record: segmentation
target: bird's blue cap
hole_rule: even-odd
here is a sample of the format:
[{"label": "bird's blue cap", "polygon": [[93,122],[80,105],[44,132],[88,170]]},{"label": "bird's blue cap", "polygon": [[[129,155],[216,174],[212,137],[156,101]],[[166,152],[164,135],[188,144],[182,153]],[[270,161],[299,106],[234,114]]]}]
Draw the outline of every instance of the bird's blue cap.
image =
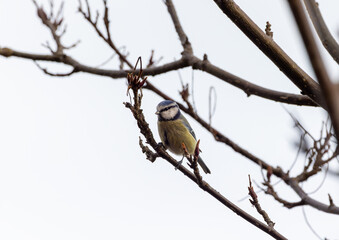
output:
[{"label": "bird's blue cap", "polygon": [[157,112],[155,114],[159,115],[162,109],[166,108],[167,107],[171,106],[176,107],[174,106],[178,107],[177,103],[171,100],[165,100],[161,102],[157,105]]},{"label": "bird's blue cap", "polygon": [[171,100],[165,100],[161,102],[157,105],[160,106],[166,106],[175,102]]}]

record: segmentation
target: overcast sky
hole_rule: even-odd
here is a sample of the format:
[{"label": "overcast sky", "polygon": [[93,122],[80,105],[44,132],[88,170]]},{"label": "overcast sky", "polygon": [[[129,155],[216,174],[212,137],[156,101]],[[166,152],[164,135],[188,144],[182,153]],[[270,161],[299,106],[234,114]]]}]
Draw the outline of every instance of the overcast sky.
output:
[{"label": "overcast sky", "polygon": [[[50,240],[135,239],[271,239],[271,237],[248,223],[204,192],[161,158],[153,164],[146,160],[138,145],[140,133],[129,110],[122,105],[127,100],[125,79],[113,79],[80,73],[64,78],[53,78],[45,75],[29,60],[0,57],[0,235],[0,239]],[[240,90],[197,70],[194,74],[194,91],[197,110],[204,119],[208,120],[208,93],[211,86],[215,87],[217,95],[216,113],[212,121],[214,126],[237,143],[274,166],[289,168],[296,156],[298,135],[291,119],[280,103],[276,103],[254,96],[248,97]],[[212,63],[249,81],[268,88],[294,93],[300,92],[271,61],[253,45],[218,8],[212,0],[175,0],[175,5],[182,24],[198,57],[206,53]],[[161,64],[180,58],[181,46],[165,6],[161,0],[110,0],[111,33],[117,46],[125,46],[129,53],[129,60],[134,63],[139,55],[146,61],[154,48],[156,58],[162,57]],[[260,169],[222,143],[214,143],[213,137],[192,119],[187,117],[201,141],[202,157],[213,173],[203,178],[232,201],[252,215],[261,220],[260,216],[247,200],[239,201],[247,195],[248,173],[258,183],[262,182]],[[12,0],[0,0],[0,46],[35,53],[49,53],[41,44],[47,41],[53,43],[49,32],[37,17],[32,1]],[[264,30],[266,21],[270,21],[275,40],[290,57],[314,79],[314,75],[286,1],[243,1],[236,1],[245,12]],[[98,66],[112,55],[111,49],[100,40],[93,30],[77,11],[78,0],[70,0],[65,3],[65,21],[68,25],[64,41],[67,46],[81,39],[79,46],[68,53],[84,64]],[[259,193],[259,201],[275,223],[275,228],[289,239],[317,239],[307,226],[301,208],[288,210],[266,195]],[[338,217],[305,207],[308,220],[322,238],[339,239]],[[326,120],[326,114],[321,108],[286,106],[313,135],[319,136],[322,121]],[[177,71],[149,78],[152,83],[180,101],[179,91],[181,86]],[[339,1],[318,1],[331,33],[338,39],[339,19]],[[158,141],[155,107],[162,99],[145,89],[143,101],[144,113]],[[338,178],[328,176],[322,188],[311,196],[326,203],[330,192],[335,203],[339,204]],[[324,50],[323,57],[332,80],[339,80],[338,66]],[[276,187],[282,197],[292,201],[298,200],[297,196],[280,182]],[[317,188],[324,176],[320,175],[303,186],[310,192]],[[70,68],[56,64],[40,63],[53,72],[67,72]],[[184,83],[191,83],[192,69],[180,70]],[[305,157],[301,155],[292,173],[297,173],[302,168]],[[117,70],[118,63],[116,58],[103,67]],[[102,2],[91,0],[91,6],[102,11]],[[43,5],[48,7],[48,1],[39,0]]]}]

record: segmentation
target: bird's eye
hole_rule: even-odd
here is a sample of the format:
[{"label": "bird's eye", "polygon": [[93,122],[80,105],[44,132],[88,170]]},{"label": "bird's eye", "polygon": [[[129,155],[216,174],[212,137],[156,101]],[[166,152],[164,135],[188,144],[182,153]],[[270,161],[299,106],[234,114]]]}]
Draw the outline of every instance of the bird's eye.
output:
[{"label": "bird's eye", "polygon": [[170,106],[165,108],[161,110],[160,111],[160,112],[164,112],[172,108],[176,107],[177,106]]},{"label": "bird's eye", "polygon": [[163,109],[159,112],[163,112],[166,111],[170,109],[170,107],[167,107]]}]

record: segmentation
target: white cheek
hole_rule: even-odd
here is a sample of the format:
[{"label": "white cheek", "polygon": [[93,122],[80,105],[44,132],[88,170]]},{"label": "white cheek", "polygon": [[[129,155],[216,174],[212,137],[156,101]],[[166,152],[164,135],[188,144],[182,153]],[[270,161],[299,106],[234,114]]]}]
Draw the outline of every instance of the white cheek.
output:
[{"label": "white cheek", "polygon": [[176,108],[172,108],[162,113],[162,117],[165,119],[171,119],[175,117],[178,111]]}]

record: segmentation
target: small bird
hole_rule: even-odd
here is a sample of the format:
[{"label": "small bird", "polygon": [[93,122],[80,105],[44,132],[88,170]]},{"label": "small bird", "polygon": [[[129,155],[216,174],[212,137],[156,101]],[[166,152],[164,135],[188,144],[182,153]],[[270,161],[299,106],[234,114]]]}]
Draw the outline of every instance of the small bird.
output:
[{"label": "small bird", "polygon": [[[190,125],[186,119],[181,113],[179,107],[176,102],[170,100],[166,100],[161,102],[157,106],[157,110],[155,114],[159,115],[158,116],[158,129],[159,135],[164,146],[168,149],[175,154],[180,155],[184,155],[184,151],[182,145],[183,142],[186,147],[189,154],[193,155],[196,147],[197,140],[194,132]],[[203,161],[199,155],[198,162],[206,174],[211,173],[209,169]]]}]

